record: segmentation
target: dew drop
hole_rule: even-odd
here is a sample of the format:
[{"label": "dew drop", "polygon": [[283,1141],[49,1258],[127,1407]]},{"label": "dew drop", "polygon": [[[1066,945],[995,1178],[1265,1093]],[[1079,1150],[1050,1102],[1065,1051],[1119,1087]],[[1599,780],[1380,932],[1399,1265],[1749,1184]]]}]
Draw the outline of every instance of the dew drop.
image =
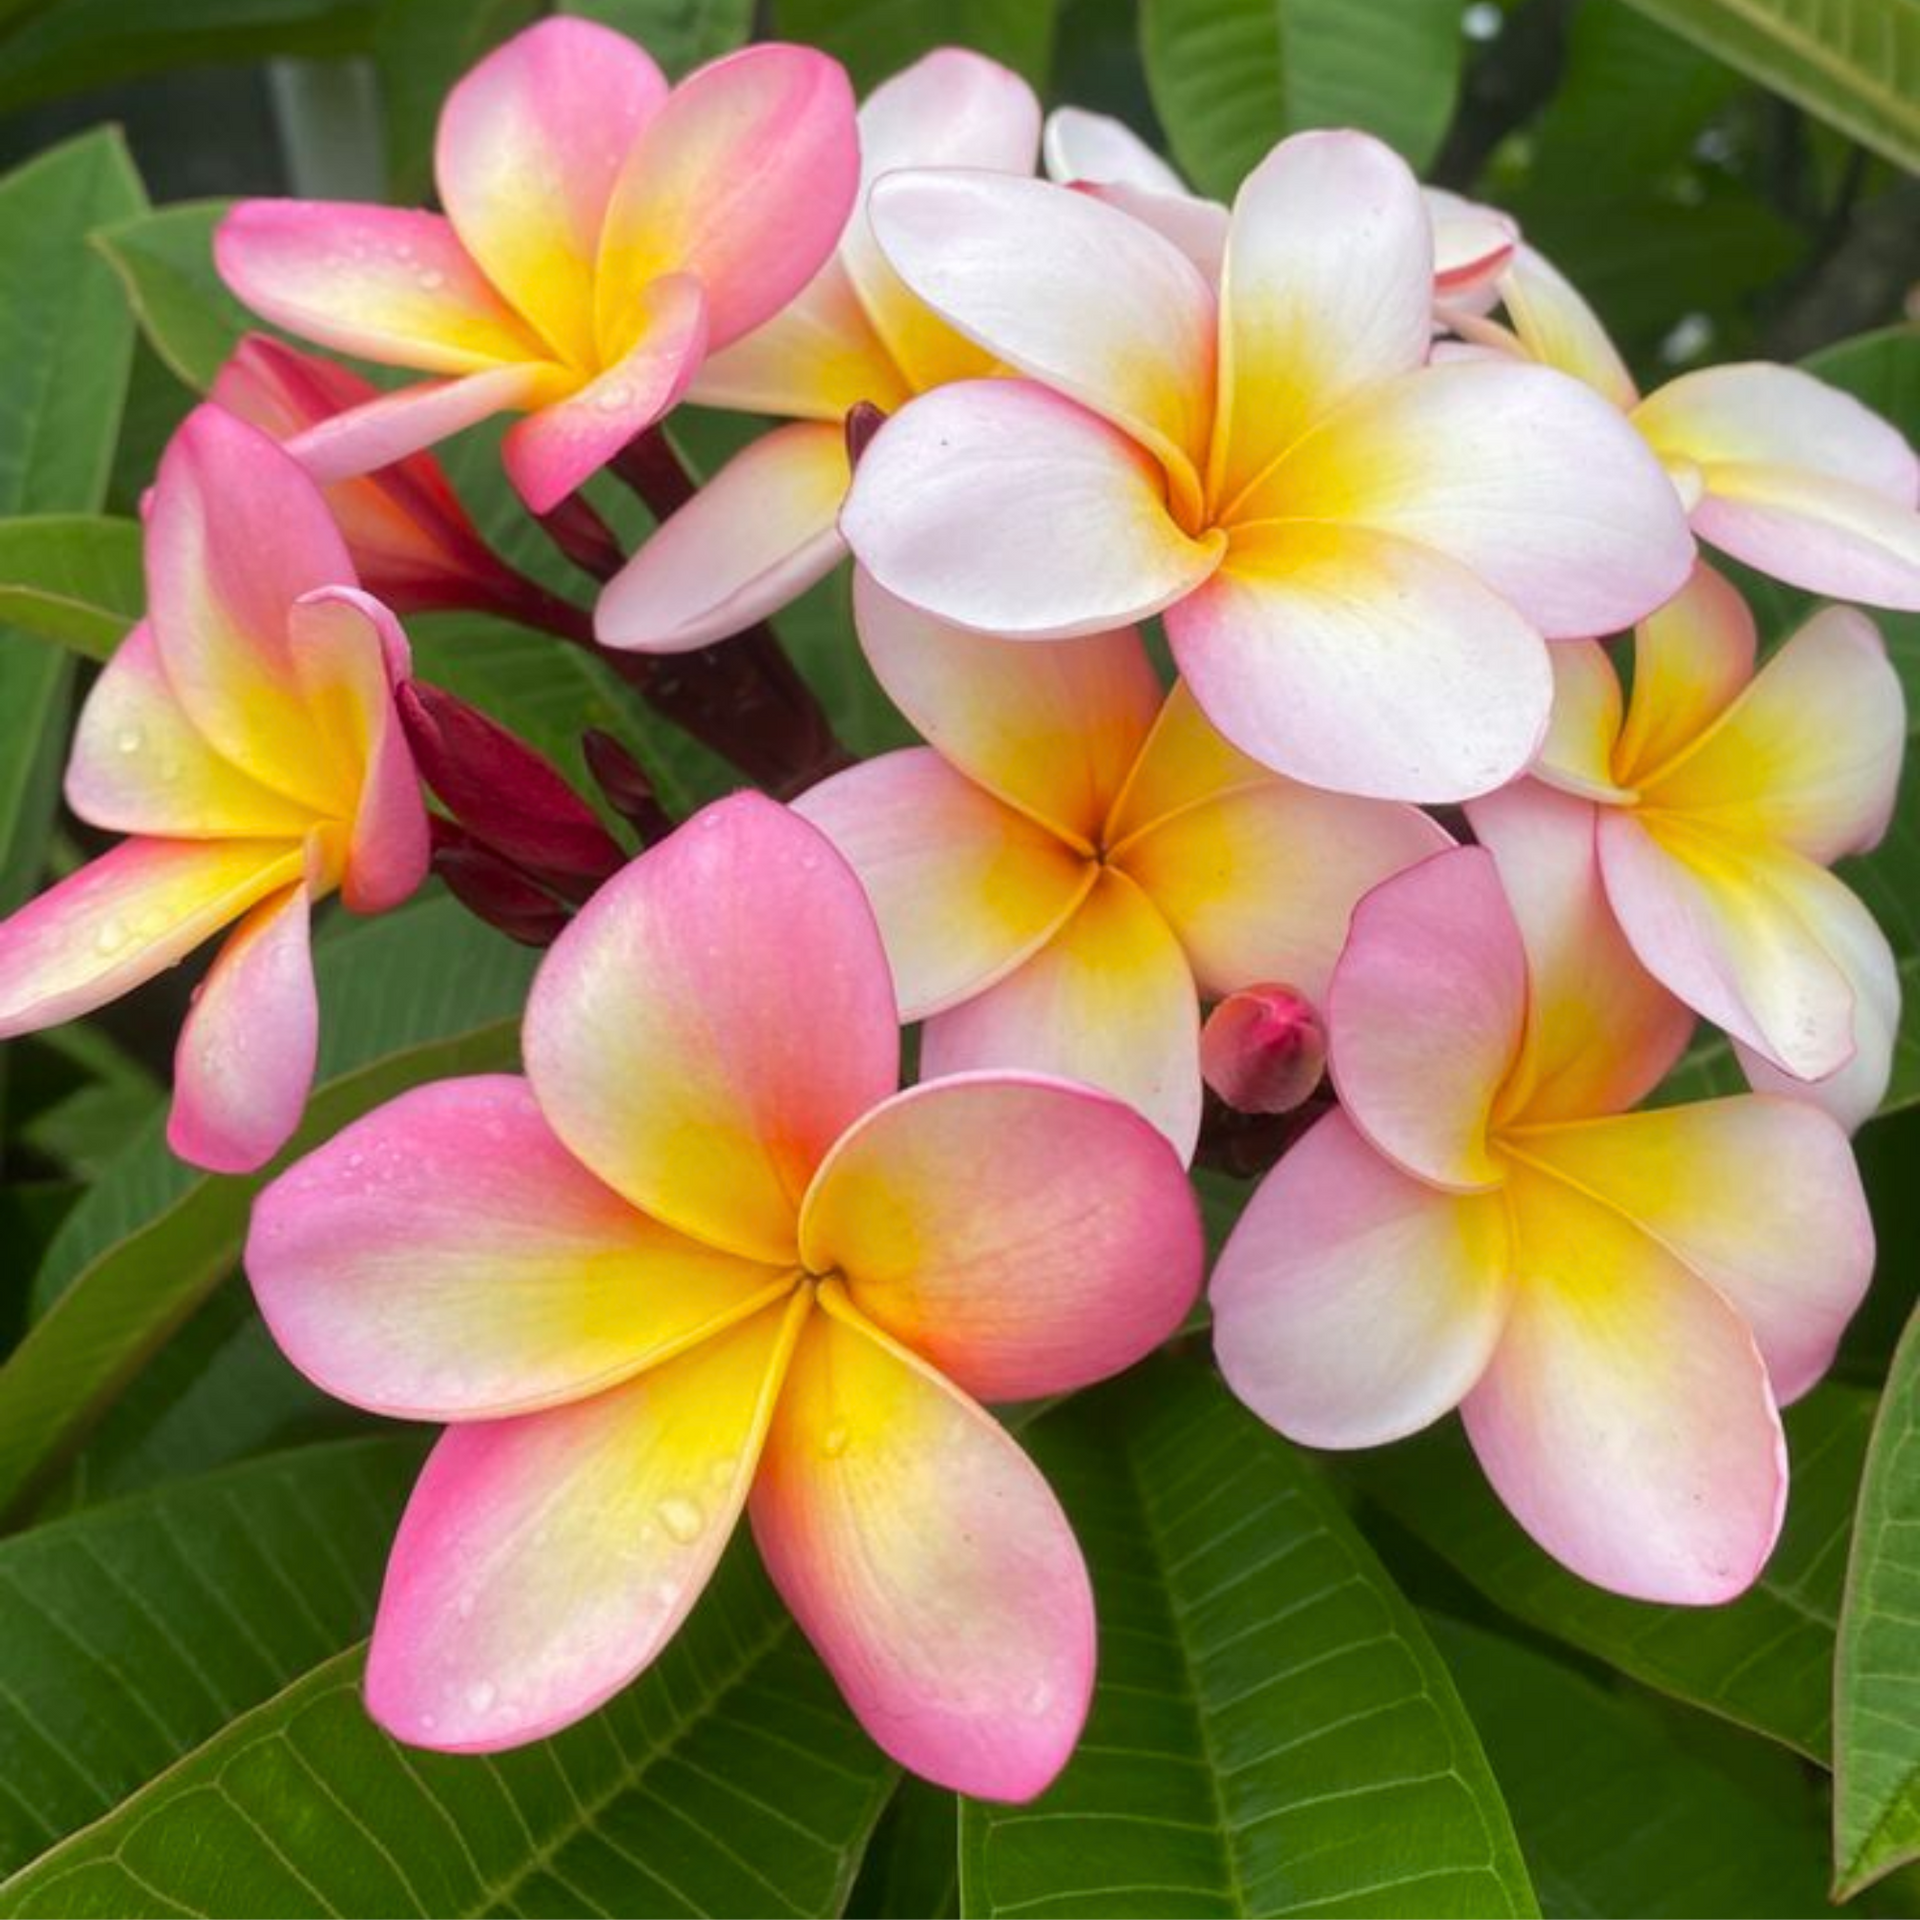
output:
[{"label": "dew drop", "polygon": [[828,1430],[822,1442],[823,1451],[827,1458],[837,1459],[843,1456],[848,1449],[850,1438],[847,1428],[842,1425],[835,1425]]},{"label": "dew drop", "polygon": [[597,390],[591,405],[598,411],[607,414],[614,414],[624,411],[632,403],[632,391],[625,383],[616,383]]},{"label": "dew drop", "polygon": [[130,930],[126,922],[118,916],[110,916],[101,923],[96,936],[96,947],[102,955],[111,955],[125,946],[130,936]]},{"label": "dew drop", "polygon": [[733,1456],[724,1454],[716,1457],[708,1466],[708,1482],[715,1490],[723,1490],[730,1486],[734,1477],[736,1463]]},{"label": "dew drop", "polygon": [[471,1713],[484,1714],[493,1705],[497,1696],[497,1689],[493,1683],[486,1681],[478,1681],[466,1688],[465,1703]]},{"label": "dew drop", "polygon": [[675,1495],[663,1500],[658,1507],[658,1516],[663,1527],[674,1540],[687,1545],[697,1539],[705,1525],[705,1515],[697,1500],[681,1495]]},{"label": "dew drop", "polygon": [[422,289],[431,292],[440,290],[446,283],[446,274],[438,269],[430,268],[422,271],[418,277],[418,283]]},{"label": "dew drop", "polygon": [[144,743],[144,731],[137,725],[128,725],[119,729],[114,738],[115,747],[123,754],[131,755],[138,752]]}]

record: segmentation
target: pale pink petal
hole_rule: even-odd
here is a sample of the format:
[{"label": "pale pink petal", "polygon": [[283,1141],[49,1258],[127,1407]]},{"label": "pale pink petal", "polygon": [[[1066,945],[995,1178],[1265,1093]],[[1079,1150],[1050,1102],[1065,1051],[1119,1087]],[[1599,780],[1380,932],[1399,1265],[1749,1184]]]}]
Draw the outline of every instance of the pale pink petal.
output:
[{"label": "pale pink petal", "polygon": [[839,1273],[860,1311],[967,1392],[985,1401],[1022,1400],[1074,1390],[1129,1367],[1175,1333],[1198,1293],[1205,1256],[1198,1214],[1183,1168],[1161,1134],[1121,1102],[1061,1082],[1001,1074],[937,1080],[908,1090],[870,1112],[835,1146],[807,1195],[801,1219],[802,1255],[811,1271]]},{"label": "pale pink petal", "polygon": [[952,624],[1011,638],[1064,638],[1101,632],[1148,617],[1188,594],[1215,569],[1225,543],[1220,534],[1190,540],[1166,512],[1163,471],[1137,444],[1092,412],[1032,381],[991,380],[955,382],[918,398],[882,428],[859,462],[841,519],[842,530],[859,561],[886,590]]},{"label": "pale pink petal", "polygon": [[1199,468],[1213,414],[1216,307],[1212,290],[1191,263],[1159,235],[1124,213],[1050,183],[976,169],[892,174],[876,184],[868,202],[869,220],[888,259],[915,294],[995,357],[1094,411],[1142,444],[1167,468],[1174,499],[1199,506]]},{"label": "pale pink petal", "polygon": [[988,988],[1023,962],[1062,926],[1096,878],[1095,865],[1051,832],[973,783],[930,749],[910,749],[870,759],[816,785],[800,796],[793,809],[823,832],[858,874],[881,928],[902,1020],[922,1020]]},{"label": "pale pink petal", "polygon": [[805,1303],[801,1295],[627,1382],[591,1398],[508,1419],[455,1426],[440,1439],[409,1501],[388,1564],[367,1662],[366,1706],[378,1725],[409,1744],[458,1752],[493,1751],[539,1739],[585,1716],[644,1669],[672,1637],[709,1580],[745,1502]]},{"label": "pale pink petal", "polygon": [[1497,1493],[1536,1541],[1581,1577],[1609,1590],[1667,1604],[1701,1605],[1730,1600],[1755,1580],[1776,1539],[1786,1497],[1786,1454],[1765,1365],[1744,1322],[1722,1296],[1622,1216],[1555,1179],[1518,1170],[1508,1184],[1518,1255],[1506,1326],[1489,1367],[1462,1407],[1469,1437]]},{"label": "pale pink petal", "polygon": [[1920,514],[1871,490],[1795,467],[1721,464],[1709,471],[1709,487],[1691,513],[1698,537],[1761,572],[1809,592],[1859,600],[1895,610],[1920,611]]},{"label": "pale pink petal", "polygon": [[1219,286],[1230,227],[1228,210],[1217,203],[1184,193],[1172,194],[1154,192],[1124,183],[1080,183],[1075,188],[1151,228],[1187,258],[1210,286]]},{"label": "pale pink petal", "polygon": [[0,1039],[50,1027],[103,1006],[170,967],[261,899],[302,879],[306,860],[298,841],[279,839],[188,840],[139,838],[126,841],[63,879],[0,922]]},{"label": "pale pink petal", "polygon": [[844,430],[839,424],[804,421],[781,427],[751,443],[710,478],[683,508],[666,518],[603,590],[595,608],[596,633],[603,644],[645,652],[678,652],[706,646],[778,611],[832,569],[847,552],[836,523],[850,475]]},{"label": "pale pink petal", "polygon": [[308,888],[299,883],[261,901],[236,925],[197,991],[175,1051],[173,1099],[167,1126],[168,1145],[179,1158],[207,1170],[232,1174],[252,1172],[270,1160],[295,1132],[305,1108],[317,1056],[319,1011],[312,964]]},{"label": "pale pink petal", "polygon": [[550,345],[552,356],[585,367],[596,360],[593,275],[608,204],[628,151],[667,95],[667,83],[650,56],[624,35],[585,19],[555,17],[520,32],[472,68],[448,94],[439,119],[434,170],[442,204],[463,245],[491,282]]},{"label": "pale pink petal", "polygon": [[1431,334],[1433,247],[1430,223],[1415,180],[1400,157],[1366,134],[1343,131],[1298,134],[1284,141],[1250,174],[1235,200],[1222,283],[1220,417],[1211,454],[1211,493],[1225,512],[1308,428],[1365,388],[1423,363]]},{"label": "pale pink petal", "polygon": [[636,1210],[582,1167],[551,1132],[523,1078],[499,1075],[435,1082],[409,1091],[345,1128],[278,1178],[254,1203],[245,1267],[275,1341],[292,1362],[330,1394],[382,1414],[408,1419],[461,1420],[524,1413],[601,1391],[731,1325],[791,1286],[791,1271],[740,1259],[685,1238]]},{"label": "pale pink petal", "polygon": [[1529,356],[1582,382],[1614,406],[1624,410],[1634,406],[1638,397],[1634,381],[1598,318],[1573,286],[1539,253],[1524,244],[1519,247],[1501,283],[1501,295],[1518,338]]},{"label": "pale pink petal", "polygon": [[449,221],[435,214],[382,206],[286,200],[246,200],[228,212],[213,236],[215,265],[231,290],[253,310],[299,337],[363,359],[440,374],[464,374],[507,363],[549,360],[550,350],[499,295],[460,243]]},{"label": "pale pink petal", "polygon": [[1477,359],[1432,366],[1363,394],[1287,455],[1268,482],[1237,509],[1239,519],[1339,519],[1422,543],[1466,566],[1550,638],[1578,638],[1622,628],[1651,612],[1683,587],[1694,564],[1695,547],[1672,484],[1645,444],[1612,407],[1565,375],[1524,363]]},{"label": "pale pink petal", "polygon": [[459,378],[426,382],[389,392],[326,418],[288,439],[287,450],[311,477],[325,485],[373,473],[415,455],[503,411],[522,411],[566,390],[572,377],[555,368],[532,363],[491,368]]},{"label": "pale pink petal", "polygon": [[1123,184],[1159,194],[1186,194],[1187,186],[1175,169],[1120,119],[1068,105],[1056,109],[1046,118],[1042,150],[1048,177],[1057,183]]},{"label": "pale pink petal", "polygon": [[1717,1289],[1752,1327],[1781,1404],[1799,1397],[1826,1371],[1844,1327],[1863,1297],[1873,1268],[1874,1232],[1845,1134],[1826,1114],[1801,1101],[1744,1097],[1621,1115],[1617,1118],[1513,1132],[1512,1150],[1624,1215]]},{"label": "pale pink petal", "polygon": [[1492,1186],[1501,1175],[1488,1138],[1497,1103],[1521,1052],[1528,1001],[1527,956],[1491,854],[1464,846],[1434,856],[1385,882],[1360,902],[1328,995],[1330,1070],[1343,1104],[1357,1127],[1378,1150],[1417,1177],[1440,1187],[1462,1190]]},{"label": "pale pink petal", "polygon": [[1452,303],[1492,304],[1500,277],[1513,257],[1518,238],[1518,224],[1501,211],[1431,186],[1422,190],[1433,232],[1435,295]]},{"label": "pale pink petal", "polygon": [[891,984],[879,934],[857,877],[817,829],[763,797],[745,792],[709,806],[606,883],[553,945],[532,987],[523,1038],[527,1069],[544,1113],[570,1151],[636,1205],[720,1248],[776,1262],[793,1258],[798,1203],[822,1156],[850,1123],[897,1085],[897,1037]]},{"label": "pale pink petal", "polygon": [[1630,797],[1614,779],[1614,760],[1622,729],[1625,707],[1619,676],[1605,647],[1599,642],[1574,640],[1557,644],[1550,650],[1555,690],[1548,731],[1532,771],[1541,779],[1572,795],[1609,802],[1623,801]]},{"label": "pale pink petal", "polygon": [[1132,881],[1108,868],[1071,918],[1034,956],[981,994],[929,1020],[922,1034],[921,1066],[923,1079],[983,1069],[1017,1069],[1079,1081],[1112,1094],[1138,1109],[1168,1137],[1184,1159],[1191,1157],[1198,1135],[1202,1098],[1198,1053],[1199,1017],[1195,985],[1187,959],[1168,924]]},{"label": "pale pink petal", "polygon": [[855,200],[859,155],[851,86],[839,63],[807,47],[761,43],[701,67],[677,85],[631,149],[613,192],[601,240],[597,279],[597,333],[602,364],[622,359],[632,349],[648,287],[663,275],[691,274],[705,290],[710,346],[722,348],[768,320],[807,285],[832,252]]},{"label": "pale pink petal", "polygon": [[1054,643],[1005,640],[948,627],[890,594],[863,571],[853,581],[855,623],[863,650],[883,688],[926,740],[951,764],[1002,800],[1090,852],[1162,706],[1162,688],[1138,632],[1127,628]]},{"label": "pale pink petal", "polygon": [[936,1784],[987,1799],[1026,1800],[1050,1784],[1077,1742],[1092,1690],[1095,1625],[1087,1574],[1068,1522],[1043,1478],[1009,1435],[955,1388],[862,1320],[830,1282],[794,1356],[751,1498],[754,1535],[770,1575],[869,1734],[891,1757]]},{"label": "pale pink petal", "polygon": [[1615,753],[1615,771],[1627,786],[1648,778],[1694,742],[1733,701],[1753,676],[1757,644],[1754,619],[1742,595],[1720,574],[1702,560],[1680,593],[1636,627],[1632,658],[1633,691]]},{"label": "pale pink petal", "polygon": [[1204,714],[1185,680],[1177,680],[1161,702],[1149,734],[1127,774],[1124,786],[1109,813],[1101,839],[1110,849],[1141,835],[1173,815],[1246,789],[1258,788],[1274,778],[1271,770],[1234,747]]},{"label": "pale pink petal", "polygon": [[1369,1447],[1416,1432],[1455,1407],[1479,1378],[1500,1335],[1511,1285],[1511,1256],[1504,1204],[1497,1195],[1450,1195],[1407,1176],[1373,1149],[1343,1113],[1329,1113],[1279,1161],[1244,1209],[1215,1266],[1209,1289],[1216,1356],[1232,1391],[1272,1426],[1303,1445],[1334,1448]]},{"label": "pale pink petal", "polygon": [[1553,682],[1547,650],[1535,629],[1463,567],[1425,546],[1362,528],[1311,527],[1302,523],[1235,538],[1230,560],[1212,579],[1166,613],[1176,663],[1214,726],[1255,760],[1305,783],[1381,799],[1440,801],[1464,799],[1503,785],[1527,767],[1545,734]]},{"label": "pale pink petal", "polygon": [[630,441],[663,416],[684,393],[706,350],[712,319],[701,280],[689,273],[673,273],[651,280],[636,305],[645,318],[629,329],[634,341],[623,356],[571,394],[539,409],[510,428],[502,447],[503,464],[518,493],[535,514],[548,512],[583,484]]}]

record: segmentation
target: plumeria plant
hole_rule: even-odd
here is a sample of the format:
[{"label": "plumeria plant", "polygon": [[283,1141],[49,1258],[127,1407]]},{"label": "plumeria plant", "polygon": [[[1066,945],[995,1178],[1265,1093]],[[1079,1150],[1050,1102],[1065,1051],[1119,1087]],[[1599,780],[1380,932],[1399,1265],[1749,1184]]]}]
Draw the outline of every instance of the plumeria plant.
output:
[{"label": "plumeria plant", "polygon": [[[99,658],[65,736],[66,656],[38,714],[72,823],[0,920],[0,1031],[24,1066],[141,1053],[154,1008],[179,1027],[165,1109],[45,1242],[27,1330],[0,1370],[0,1507],[41,1524],[0,1547],[0,1619],[47,1643],[45,1672],[0,1685],[0,1820],[0,1912],[993,1912],[1769,1911],[1785,1886],[1848,1898],[1920,1853],[1920,1357],[1906,1341],[1874,1418],[1913,1237],[1875,1249],[1884,1113],[1915,1100],[1916,826],[1899,801],[1920,590],[1920,464],[1900,424],[1821,371],[1755,360],[1636,371],[1498,177],[1430,188],[1382,132],[1276,117],[1217,199],[1133,128],[972,47],[935,44],[863,88],[831,48],[770,39],[676,65],[599,18],[489,14],[436,106],[429,207],[288,195],[218,208],[160,281],[98,178],[75,171],[155,347],[206,387],[137,478],[123,619],[80,566],[74,522],[0,524],[1,611]],[[1650,1812],[1761,1851],[1687,1906],[1685,1845],[1641,1880],[1582,1881],[1562,1828],[1615,1822],[1638,1847]],[[1920,342],[1896,333],[1882,403],[1912,409]],[[139,1740],[87,1721],[104,1679],[140,1703]],[[73,299],[119,301],[94,258]],[[1181,159],[1220,172],[1170,108]]]}]

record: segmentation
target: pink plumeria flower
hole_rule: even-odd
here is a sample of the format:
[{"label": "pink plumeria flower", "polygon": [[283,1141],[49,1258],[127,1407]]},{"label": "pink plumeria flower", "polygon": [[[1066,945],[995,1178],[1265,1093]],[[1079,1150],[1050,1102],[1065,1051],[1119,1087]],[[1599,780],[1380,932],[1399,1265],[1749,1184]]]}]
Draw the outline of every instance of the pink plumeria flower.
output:
[{"label": "pink plumeria flower", "polygon": [[856,574],[855,621],[879,681],[931,745],[886,755],[829,778],[795,802],[853,864],[875,905],[905,1021],[922,1021],[922,1075],[1016,1066],[1085,1081],[1128,1100],[1191,1157],[1201,1121],[1200,1002],[1267,979],[1288,979],[1312,997],[1323,991],[1356,901],[1380,879],[1450,843],[1441,827],[1414,808],[1326,793],[1275,776],[1224,741],[1181,686],[1165,696],[1140,636],[1131,629],[1044,645],[953,633]]},{"label": "pink plumeria flower", "polygon": [[869,216],[892,264],[920,297],[1025,378],[953,382],[915,400],[882,428],[860,463],[841,521],[856,558],[890,591],[954,625],[1015,638],[1057,638],[1112,629],[1163,610],[1177,665],[1205,713],[1238,748],[1282,774],[1335,790],[1393,799],[1452,800],[1495,789],[1526,766],[1544,735],[1552,690],[1545,636],[1580,637],[1637,619],[1680,587],[1693,547],[1671,486],[1644,444],[1597,395],[1549,370],[1494,359],[1429,366],[1434,240],[1417,184],[1400,159],[1368,136],[1339,132],[1288,139],[1246,181],[1233,211],[1221,297],[1186,256],[1143,222],[1085,193],[964,170],[892,174],[873,188]]},{"label": "pink plumeria flower", "polygon": [[534,511],[550,510],[675,404],[707,353],[756,329],[806,285],[834,245],[850,207],[859,165],[851,93],[841,66],[814,50],[775,44],[752,47],[695,71],[671,90],[650,56],[626,37],[582,19],[552,18],[529,28],[481,61],[449,94],[439,124],[434,170],[445,215],[372,205],[255,200],[237,206],[215,235],[216,264],[239,298],[289,331],[340,352],[441,377],[342,414],[298,443],[309,470],[329,480],[381,467],[502,410],[525,412],[503,445],[507,473]]},{"label": "pink plumeria flower", "polygon": [[[1217,285],[1225,253],[1231,214],[1224,205],[1192,193],[1175,169],[1121,120],[1067,105],[1048,115],[1043,135],[1043,157],[1048,178],[1096,196],[1145,221],[1171,240]],[[1494,303],[1500,278],[1512,256],[1518,237],[1517,224],[1504,212],[1436,188],[1422,188],[1433,236],[1435,298],[1448,306],[1480,311]]]},{"label": "pink plumeria flower", "polygon": [[298,1125],[313,1075],[319,1022],[308,935],[312,904],[337,889],[354,912],[381,912],[412,894],[428,868],[427,822],[418,784],[393,708],[392,686],[407,673],[407,646],[390,612],[357,587],[353,565],[313,481],[265,435],[211,405],[191,414],[165,452],[146,518],[147,619],[123,641],[96,683],[81,714],[66,778],[67,804],[90,825],[132,836],[0,923],[0,1039],[48,1027],[90,1012],[144,983],[237,921],[199,990],[179,1039],[168,1141],[181,1158],[216,1171],[249,1171],[271,1158]]},{"label": "pink plumeria flower", "polygon": [[993,359],[950,328],[905,288],[880,253],[865,214],[866,196],[880,175],[907,167],[960,166],[1031,175],[1040,141],[1040,105],[1022,77],[977,53],[943,47],[876,88],[858,111],[862,183],[834,256],[795,300],[758,330],[705,363],[689,393],[697,403],[790,421],[755,441],[714,475],[687,506],[668,518],[603,592],[596,611],[597,634],[608,645],[655,653],[691,650],[739,631],[789,603],[846,557],[837,522],[850,477],[845,422],[862,402],[892,413],[914,395],[955,379],[989,375]]},{"label": "pink plumeria flower", "polygon": [[1868,1282],[1872,1231],[1844,1132],[1811,1104],[1756,1095],[1643,1112],[1624,1111],[1662,1076],[1686,1038],[1690,1017],[1633,962],[1601,898],[1586,821],[1575,803],[1537,787],[1498,795],[1475,810],[1485,846],[1450,850],[1388,881],[1360,905],[1330,993],[1330,1069],[1344,1106],[1320,1121],[1262,1183],[1221,1255],[1212,1292],[1218,1356],[1234,1392],[1272,1424],[1304,1445],[1370,1447],[1418,1431],[1456,1406],[1493,1488],[1536,1541],[1586,1580],[1627,1595],[1685,1605],[1725,1601],[1752,1583],[1773,1547],[1784,1507],[1787,1465],[1777,1409],[1818,1380]]},{"label": "pink plumeria flower", "polygon": [[1826,870],[1835,860],[1877,845],[1891,821],[1907,736],[1903,686],[1872,623],[1852,608],[1821,611],[1757,668],[1755,625],[1742,597],[1705,565],[1682,594],[1636,629],[1631,703],[1605,649],[1595,642],[1556,649],[1558,684],[1553,727],[1535,774],[1587,803],[1608,900],[1640,960],[1671,991],[1731,1035],[1753,1084],[1816,1096],[1847,1126],[1872,1115],[1888,1085],[1902,997],[1897,967],[1886,937],[1850,888]]},{"label": "pink plumeria flower", "polygon": [[1807,591],[1901,610],[1920,610],[1920,461],[1899,431],[1852,397],[1799,369],[1764,363],[1733,363],[1683,374],[1643,398],[1600,321],[1577,291],[1535,250],[1522,246],[1501,281],[1509,328],[1485,320],[1462,325],[1467,337],[1563,370],[1619,407],[1665,465],[1699,538],[1761,572]]},{"label": "pink plumeria flower", "polygon": [[1091,1689],[1095,1626],[1084,1563],[1055,1497],[1011,1437],[976,1402],[1064,1392],[1130,1365],[1175,1329],[1197,1293],[1202,1250],[1192,1195],[1166,1142],[1119,1102],[1043,1077],[987,1074],[896,1092],[898,1037],[885,955],[857,880],[817,830],[758,795],[712,805],[605,886],[557,941],[534,983],[524,1035],[527,1074],[443,1082],[402,1095],[284,1174],[257,1203],[246,1263],[268,1324],[292,1360],[328,1391],[381,1413],[448,1423],[401,1521],[374,1630],[366,1680],[370,1712],[400,1739],[445,1750],[488,1751],[539,1738],[584,1716],[652,1662],[697,1600],[745,1508],[770,1575],[871,1735],[893,1757],[936,1782],[988,1798],[1026,1799],[1051,1781],[1076,1741]]}]

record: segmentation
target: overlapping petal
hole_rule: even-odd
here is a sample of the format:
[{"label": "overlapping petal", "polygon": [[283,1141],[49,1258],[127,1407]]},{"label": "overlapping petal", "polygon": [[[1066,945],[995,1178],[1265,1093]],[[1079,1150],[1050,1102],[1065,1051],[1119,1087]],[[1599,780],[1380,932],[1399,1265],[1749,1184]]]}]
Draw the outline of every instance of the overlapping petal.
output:
[{"label": "overlapping petal", "polygon": [[1533,359],[1574,377],[1620,409],[1633,408],[1639,396],[1630,374],[1597,316],[1570,283],[1537,250],[1521,244],[1501,282],[1501,295],[1521,345]]},{"label": "overlapping petal", "polygon": [[1810,591],[1906,611],[1920,610],[1920,514],[1864,487],[1792,467],[1726,464],[1712,470],[1712,488],[1693,509],[1692,521],[1702,540],[1788,584]]},{"label": "overlapping petal", "polygon": [[529,409],[560,397],[577,385],[576,377],[557,367],[533,362],[495,366],[455,378],[423,382],[383,394],[322,420],[289,439],[286,447],[310,476],[325,485],[371,474],[418,454],[429,447],[503,411]]},{"label": "overlapping petal", "polygon": [[1615,753],[1616,773],[1628,785],[1655,773],[1688,746],[1729,707],[1753,676],[1757,645],[1755,622],[1743,596],[1719,573],[1702,562],[1674,599],[1648,616],[1635,630],[1633,653],[1633,691]]},{"label": "overlapping petal", "polygon": [[1629,797],[1616,782],[1614,761],[1626,707],[1619,679],[1605,647],[1599,642],[1574,640],[1559,644],[1550,649],[1555,691],[1548,729],[1533,770],[1537,777],[1570,794],[1603,801],[1619,801]]}]

